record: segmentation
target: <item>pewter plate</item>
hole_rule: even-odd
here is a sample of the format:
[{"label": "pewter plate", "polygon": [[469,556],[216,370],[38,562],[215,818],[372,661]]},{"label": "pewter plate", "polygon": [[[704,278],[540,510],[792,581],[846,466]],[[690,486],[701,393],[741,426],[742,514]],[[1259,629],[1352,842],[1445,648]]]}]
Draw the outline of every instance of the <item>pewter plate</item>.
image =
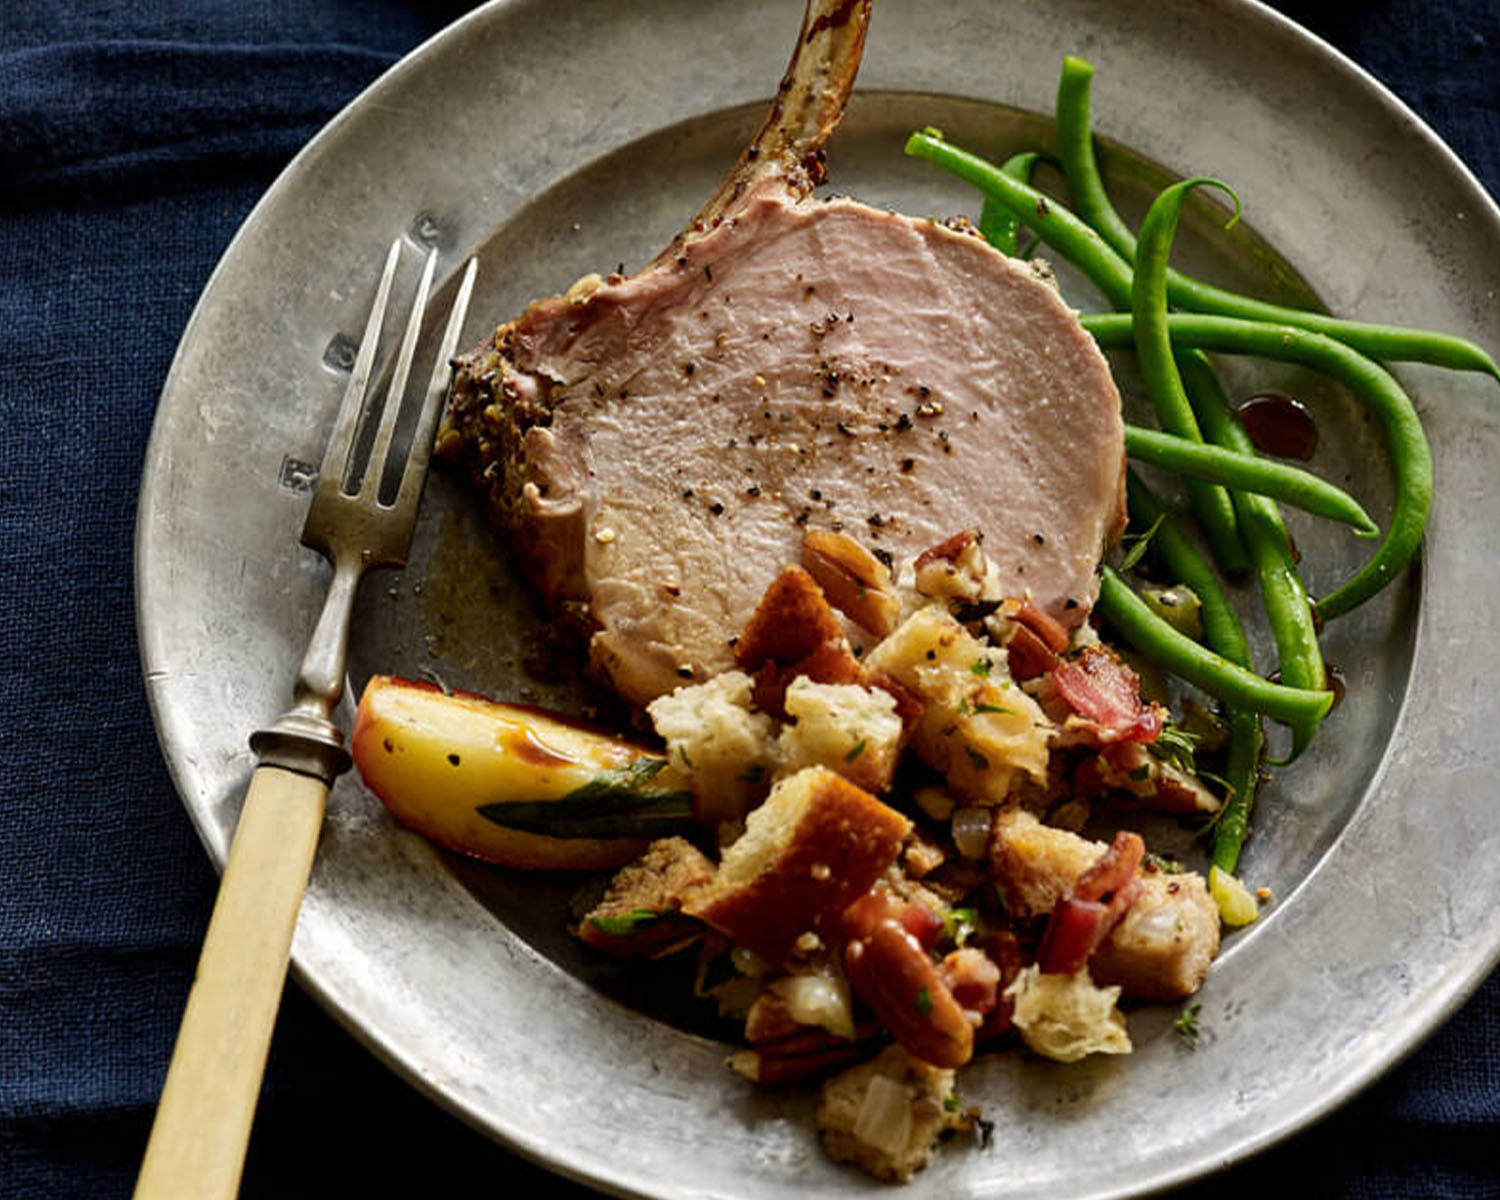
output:
[{"label": "pewter plate", "polygon": [[[144,476],[138,523],[137,582],[143,662],[165,757],[209,852],[221,864],[251,765],[244,737],[282,709],[328,573],[298,542],[307,467],[317,462],[341,389],[343,352],[362,324],[381,251],[396,233],[440,248],[446,285],[474,251],[483,264],[467,337],[587,271],[639,266],[699,207],[753,129],[786,60],[801,2],[502,0],[466,18],[388,71],[298,156],[245,223],[202,295],[165,385]],[[991,1150],[943,1149],[909,1195],[1103,1197],[1141,1193],[1212,1171],[1309,1122],[1382,1071],[1455,1008],[1495,961],[1500,942],[1500,833],[1492,812],[1500,747],[1491,665],[1500,647],[1500,569],[1488,540],[1500,522],[1500,415],[1493,380],[1401,367],[1433,439],[1439,488],[1421,570],[1326,634],[1350,692],[1308,757],[1268,786],[1243,873],[1278,896],[1264,920],[1231,939],[1201,994],[1203,1038],[1192,1053],[1171,1032],[1172,1010],[1133,1015],[1134,1056],[1065,1068],[1005,1052],[968,1068],[960,1084],[997,1124]],[[1500,214],[1459,162],[1408,111],[1352,65],[1264,8],[1233,0],[1185,0],[1130,6],[1086,0],[879,0],[855,102],[829,150],[836,188],[919,215],[975,210],[973,194],[899,152],[905,132],[928,123],[995,155],[1043,137],[1061,55],[1076,52],[1096,63],[1096,126],[1115,147],[1105,164],[1129,209],[1169,172],[1221,176],[1239,187],[1249,221],[1231,236],[1201,207],[1181,248],[1186,265],[1228,283],[1370,319],[1417,322],[1500,347],[1492,281],[1500,278]],[[395,826],[354,777],[339,782],[293,951],[298,978],[378,1054],[441,1104],[523,1153],[610,1192],[664,1197],[846,1195],[878,1186],[824,1160],[812,1131],[812,1091],[757,1092],[723,1069],[726,1032],[667,981],[594,961],[561,930],[572,880],[514,876],[453,859]],[[565,671],[544,683],[522,668],[544,627],[459,488],[439,474],[431,479],[412,566],[366,584],[352,652],[351,691],[374,671],[435,675],[452,684],[574,708],[587,700]],[[1349,396],[1282,368],[1234,366],[1236,387],[1288,386],[1316,406],[1323,440],[1315,468],[1353,488],[1379,520],[1389,509],[1389,482],[1376,431]],[[1293,522],[1314,592],[1329,590],[1365,548],[1309,521]],[[1063,277],[1076,304],[1093,302],[1074,276]]]}]

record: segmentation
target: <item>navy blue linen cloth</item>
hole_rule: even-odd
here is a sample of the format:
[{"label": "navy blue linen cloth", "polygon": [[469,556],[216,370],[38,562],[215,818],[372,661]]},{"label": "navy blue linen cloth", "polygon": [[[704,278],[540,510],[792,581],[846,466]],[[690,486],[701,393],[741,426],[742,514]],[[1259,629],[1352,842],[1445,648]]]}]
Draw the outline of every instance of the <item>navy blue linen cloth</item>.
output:
[{"label": "navy blue linen cloth", "polygon": [[[381,71],[467,6],[379,0],[0,0],[0,628],[0,1197],[109,1197],[129,1194],[217,882],[161,764],[140,678],[132,612],[132,531],[140,469],[158,392],[194,300],[239,223],[292,154]],[[503,1193],[583,1194],[464,1127],[389,1073],[293,986],[278,1025],[245,1178],[245,1196],[436,1194],[476,1186]],[[1278,1187],[1294,1195],[1500,1197],[1500,975],[1408,1061],[1328,1121],[1188,1194],[1221,1196]],[[1283,10],[1340,46],[1395,89],[1500,194],[1500,8],[1491,0],[1385,0],[1364,4],[1286,0]]]}]

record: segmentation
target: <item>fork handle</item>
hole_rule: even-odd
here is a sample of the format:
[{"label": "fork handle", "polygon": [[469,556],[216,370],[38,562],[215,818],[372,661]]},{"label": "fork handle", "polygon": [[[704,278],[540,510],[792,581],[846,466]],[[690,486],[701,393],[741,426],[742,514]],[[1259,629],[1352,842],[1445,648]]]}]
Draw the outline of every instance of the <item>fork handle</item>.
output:
[{"label": "fork handle", "polygon": [[137,1200],[233,1198],[237,1191],[275,1018],[283,988],[298,911],[307,885],[329,790],[325,781],[272,766],[261,766],[254,772],[230,850],[134,1194]]}]

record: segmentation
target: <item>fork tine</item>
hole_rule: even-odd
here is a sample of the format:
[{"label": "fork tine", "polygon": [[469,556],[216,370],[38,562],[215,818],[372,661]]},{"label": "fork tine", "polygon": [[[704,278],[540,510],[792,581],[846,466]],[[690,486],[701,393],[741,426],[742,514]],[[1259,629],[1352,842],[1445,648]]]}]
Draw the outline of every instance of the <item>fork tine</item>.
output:
[{"label": "fork tine", "polygon": [[415,432],[411,451],[403,473],[395,505],[398,511],[407,511],[408,506],[414,506],[420,493],[433,446],[434,430],[442,403],[446,395],[451,363],[467,312],[477,271],[477,258],[470,258],[453,303],[424,398]]},{"label": "fork tine", "polygon": [[364,500],[377,497],[400,412],[436,266],[438,252],[435,247],[428,255],[406,327],[395,368],[387,392],[380,423],[358,495]]},{"label": "fork tine", "polygon": [[399,260],[401,244],[398,239],[392,243],[359,346],[351,375],[320,467],[319,490],[342,490],[355,431],[362,410],[392,284]]}]

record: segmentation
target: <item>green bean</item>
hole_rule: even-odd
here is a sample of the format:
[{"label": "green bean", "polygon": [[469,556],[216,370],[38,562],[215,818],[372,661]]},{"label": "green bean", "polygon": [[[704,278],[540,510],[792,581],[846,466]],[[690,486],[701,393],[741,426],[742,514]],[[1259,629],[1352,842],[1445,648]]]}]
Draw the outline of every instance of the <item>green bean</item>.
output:
[{"label": "green bean", "polygon": [[[1175,366],[1170,338],[1165,328],[1166,304],[1164,273],[1182,202],[1194,187],[1215,181],[1190,180],[1165,190],[1153,205],[1138,245],[1132,290],[1136,352],[1149,398],[1163,431],[1201,444],[1202,436]],[[1186,487],[1195,513],[1222,563],[1243,567],[1246,563],[1231,499],[1225,487],[1189,478]],[[1232,542],[1234,550],[1226,556],[1221,547]]]},{"label": "green bean", "polygon": [[[1294,687],[1325,688],[1326,675],[1312,607],[1297,568],[1291,542],[1276,505],[1267,498],[1247,492],[1232,492],[1245,542],[1256,572],[1267,617],[1276,643],[1282,681]],[[1256,452],[1249,435],[1233,415],[1227,395],[1211,365],[1199,351],[1189,351],[1179,360],[1195,409],[1208,440],[1251,457]],[[1316,729],[1293,729],[1293,740],[1285,762],[1293,761],[1308,746]]]},{"label": "green bean", "polygon": [[[1235,611],[1213,571],[1140,478],[1133,471],[1127,473],[1127,493],[1132,521],[1148,526],[1156,525],[1155,546],[1165,569],[1199,595],[1207,645],[1235,665],[1250,669],[1252,664],[1248,643]],[[1260,758],[1264,739],[1259,714],[1252,709],[1229,707],[1226,714],[1228,734],[1225,774],[1228,791],[1221,814],[1214,823],[1213,862],[1226,872],[1233,873],[1245,838],[1259,780]]]},{"label": "green bean", "polygon": [[1289,724],[1321,720],[1332,705],[1333,693],[1294,688],[1272,683],[1185,636],[1155,614],[1111,568],[1103,567],[1097,609],[1136,650],[1180,677],[1235,708],[1249,709]]},{"label": "green bean", "polygon": [[[1416,554],[1422,538],[1433,492],[1431,452],[1414,406],[1390,374],[1362,354],[1329,337],[1303,329],[1203,314],[1171,314],[1166,318],[1173,345],[1295,362],[1329,375],[1354,391],[1379,420],[1391,455],[1397,488],[1386,536],[1370,560],[1348,580],[1313,606],[1318,616],[1326,620],[1345,614],[1376,594],[1401,574]],[[1084,314],[1079,320],[1104,348],[1124,348],[1134,344],[1131,317],[1127,314]]]},{"label": "green bean", "polygon": [[[951,145],[931,131],[912,134],[906,145],[906,153],[939,165],[1009,208],[1044,241],[1080,267],[1113,307],[1124,310],[1130,309],[1133,268],[1105,245],[1098,234],[1061,205],[981,158]],[[1223,489],[1194,482],[1187,487],[1197,516],[1223,569],[1231,576],[1244,570],[1249,564],[1236,525],[1233,507]]]},{"label": "green bean", "polygon": [[[1143,223],[1137,249],[1132,326],[1133,336],[1147,389],[1165,424],[1168,412],[1180,419],[1180,409],[1191,409],[1174,354],[1169,328],[1165,280],[1169,253],[1182,207],[1192,190],[1205,184],[1230,190],[1213,180],[1190,179],[1166,188],[1153,203]],[[1286,610],[1286,587],[1263,588],[1263,597],[1283,668],[1283,679],[1290,686],[1321,690],[1325,685],[1315,633],[1310,638],[1311,663],[1317,672],[1309,679],[1301,668],[1308,664],[1308,647],[1303,644],[1303,629],[1312,625],[1304,596],[1297,611]],[[1317,719],[1288,722],[1292,730],[1292,744],[1288,762],[1301,754],[1317,732]],[[1255,548],[1262,553],[1257,568],[1268,573],[1277,556],[1266,547],[1261,536]],[[1291,668],[1298,677],[1286,679],[1287,670]]]},{"label": "green bean", "polygon": [[[1143,223],[1137,249],[1132,330],[1146,384],[1160,412],[1163,405],[1190,407],[1175,358],[1167,320],[1166,270],[1170,248],[1182,206],[1193,189],[1205,185],[1224,187],[1215,181],[1191,179],[1166,188],[1153,203]],[[1289,595],[1285,580],[1277,579],[1275,586],[1261,590],[1269,622],[1276,640],[1285,682],[1291,686],[1319,689],[1325,688],[1322,661],[1305,596]],[[1317,721],[1292,722],[1292,745],[1287,762],[1300,756],[1317,732]],[[1256,548],[1262,556],[1256,566],[1262,575],[1273,574],[1283,560],[1258,537]],[[1290,580],[1300,592],[1300,582],[1293,573]],[[1297,676],[1286,678],[1289,669]]]},{"label": "green bean", "polygon": [[[1018,255],[1021,222],[1007,207],[986,195],[977,227],[990,244],[1008,256],[1014,257]],[[999,167],[1002,173],[1029,186],[1035,164],[1045,157],[1039,151],[1017,153]]]},{"label": "green bean", "polygon": [[1182,475],[1280,500],[1304,511],[1352,526],[1359,537],[1378,537],[1379,529],[1361,505],[1347,492],[1309,472],[1287,465],[1266,460],[1238,450],[1212,444],[1205,429],[1206,442],[1196,442],[1147,428],[1129,425],[1125,429],[1125,450],[1130,457]]},{"label": "green bean", "polygon": [[1260,776],[1260,758],[1264,739],[1259,714],[1247,709],[1231,709],[1228,714],[1228,745],[1225,764],[1225,780],[1230,789],[1214,828],[1214,838],[1210,862],[1224,872],[1234,875],[1247,833]]},{"label": "green bean", "polygon": [[1128,260],[1135,259],[1135,236],[1113,206],[1105,189],[1095,156],[1090,113],[1090,88],[1094,67],[1084,60],[1067,55],[1063,61],[1055,107],[1055,125],[1059,154],[1077,215],[1098,232],[1105,242]]},{"label": "green bean", "polygon": [[[1209,285],[1170,270],[1167,279],[1168,302],[1185,310],[1295,326],[1331,336],[1368,357],[1384,361],[1416,361],[1459,370],[1482,371],[1500,380],[1500,367],[1479,345],[1448,334],[1340,319],[1321,313],[1274,305]],[[1066,57],[1058,89],[1055,117],[1059,152],[1079,216],[1119,255],[1129,260],[1135,257],[1135,238],[1110,203],[1098,170],[1090,126],[1089,91],[1093,70],[1086,61]]]}]

